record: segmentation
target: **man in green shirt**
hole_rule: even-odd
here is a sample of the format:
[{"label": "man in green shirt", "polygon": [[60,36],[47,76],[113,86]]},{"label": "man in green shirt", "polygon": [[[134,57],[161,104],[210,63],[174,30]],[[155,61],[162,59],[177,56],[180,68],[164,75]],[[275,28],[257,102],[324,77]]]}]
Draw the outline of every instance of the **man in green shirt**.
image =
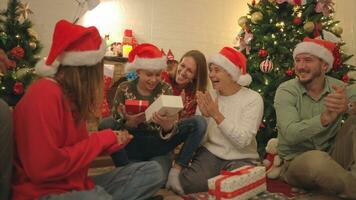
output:
[{"label": "man in green shirt", "polygon": [[[288,184],[307,189],[315,189],[335,194],[342,194],[349,198],[356,199],[356,171],[355,167],[356,147],[356,85],[347,86],[341,81],[325,75],[333,66],[334,59],[333,52],[336,47],[334,43],[322,40],[305,38],[303,42],[299,43],[294,50],[293,55],[295,63],[295,70],[297,77],[280,85],[276,93],[274,104],[277,117],[278,139],[279,139],[278,152],[282,159],[285,161],[281,175]],[[348,112],[349,117],[341,128],[342,116]]]}]

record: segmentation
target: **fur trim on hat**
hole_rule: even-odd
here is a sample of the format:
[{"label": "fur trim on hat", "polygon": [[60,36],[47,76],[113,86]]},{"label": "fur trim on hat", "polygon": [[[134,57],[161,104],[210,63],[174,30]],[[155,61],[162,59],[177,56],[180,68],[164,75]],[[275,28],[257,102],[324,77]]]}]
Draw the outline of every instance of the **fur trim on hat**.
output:
[{"label": "fur trim on hat", "polygon": [[232,77],[233,80],[237,82],[241,73],[241,71],[228,59],[220,54],[215,54],[215,55],[211,57],[209,64],[215,64],[221,67],[227,71]]},{"label": "fur trim on hat", "polygon": [[328,64],[328,72],[333,66],[334,58],[331,51],[328,50],[328,49],[321,45],[317,44],[313,42],[300,42],[296,47],[293,52],[293,56],[294,60],[295,58],[298,54],[304,53],[308,53],[318,57],[323,60]]},{"label": "fur trim on hat", "polygon": [[38,62],[37,63],[35,67],[35,73],[40,76],[45,77],[53,77],[56,73],[58,69],[59,64],[58,63],[54,63],[51,65],[47,65],[45,64],[46,60],[46,57]]},{"label": "fur trim on hat", "polygon": [[166,64],[166,59],[165,57],[157,58],[152,58],[154,59],[148,58],[142,58],[136,57],[134,61],[131,63],[127,63],[125,66],[125,72],[134,71],[139,69],[146,70],[162,70],[166,69],[167,65]]},{"label": "fur trim on hat", "polygon": [[65,52],[58,57],[58,62],[51,65],[46,65],[46,59],[43,59],[36,64],[35,69],[36,74],[40,76],[46,76],[53,77],[56,73],[60,64],[64,65],[73,66],[91,66],[96,64],[100,62],[104,56],[104,55],[106,51],[106,46],[104,41],[102,41],[102,42],[99,49],[98,50],[86,51],[82,51],[78,52],[74,51],[69,52]]},{"label": "fur trim on hat", "polygon": [[106,51],[106,45],[104,40],[102,40],[100,47],[98,50],[83,51],[73,51],[63,52],[60,56],[59,54],[58,60],[62,65],[75,66],[91,66],[96,64],[100,62],[104,56]]}]

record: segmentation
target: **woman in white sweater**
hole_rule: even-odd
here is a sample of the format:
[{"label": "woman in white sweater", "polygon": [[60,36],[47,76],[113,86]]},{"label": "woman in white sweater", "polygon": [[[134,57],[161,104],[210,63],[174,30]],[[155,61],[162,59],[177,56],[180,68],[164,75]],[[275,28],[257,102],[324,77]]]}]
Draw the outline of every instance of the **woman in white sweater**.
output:
[{"label": "woman in white sweater", "polygon": [[219,174],[221,170],[231,170],[246,165],[255,164],[258,159],[257,146],[255,136],[258,130],[263,114],[263,101],[260,95],[256,92],[245,87],[251,83],[251,76],[246,73],[246,59],[243,54],[230,47],[224,47],[217,55],[213,56],[209,65],[210,72],[209,77],[215,92],[211,93],[197,92],[197,101],[201,114],[207,118],[208,126],[205,140],[203,141],[202,146],[196,153],[190,166],[176,171],[176,178],[171,178],[166,186],[178,193],[182,194],[186,193],[203,192],[208,190],[207,180]]}]

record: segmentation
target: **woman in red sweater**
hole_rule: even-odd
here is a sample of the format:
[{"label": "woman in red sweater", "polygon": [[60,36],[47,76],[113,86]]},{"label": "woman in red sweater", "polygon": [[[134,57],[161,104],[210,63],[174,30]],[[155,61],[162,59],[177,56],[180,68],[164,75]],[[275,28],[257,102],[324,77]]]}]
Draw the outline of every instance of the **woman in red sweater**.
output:
[{"label": "woman in red sweater", "polygon": [[[159,164],[152,162],[142,162],[115,169],[108,173],[91,178],[87,175],[89,164],[101,153],[111,153],[124,147],[132,137],[127,131],[120,131],[114,132],[109,129],[89,134],[86,127],[86,120],[95,113],[100,101],[103,78],[103,65],[102,61],[105,51],[105,44],[99,34],[98,30],[94,27],[87,28],[62,20],[56,24],[54,32],[51,50],[45,63],[39,63],[36,67],[37,73],[47,77],[38,80],[32,84],[14,110],[15,163],[15,171],[12,189],[13,199],[19,200],[50,199],[62,200],[73,199],[146,199],[153,195],[161,186],[163,178]],[[56,59],[60,65],[53,64]]]}]

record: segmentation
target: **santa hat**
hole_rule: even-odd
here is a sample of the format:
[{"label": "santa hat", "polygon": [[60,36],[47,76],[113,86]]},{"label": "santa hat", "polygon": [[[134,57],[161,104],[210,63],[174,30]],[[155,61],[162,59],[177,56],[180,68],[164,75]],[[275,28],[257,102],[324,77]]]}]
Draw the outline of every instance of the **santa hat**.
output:
[{"label": "santa hat", "polygon": [[328,72],[333,66],[334,59],[333,52],[336,47],[336,44],[332,42],[324,40],[318,39],[313,39],[306,37],[301,43],[297,44],[297,45],[293,52],[293,56],[294,60],[295,58],[298,54],[304,53],[308,53],[318,57],[323,60],[328,64]]},{"label": "santa hat", "polygon": [[232,77],[234,81],[243,86],[247,86],[252,82],[252,78],[251,77],[246,71],[246,63],[247,61],[245,56],[240,52],[230,47],[225,47],[221,49],[219,53],[213,56],[210,61],[209,64],[214,64],[218,65],[226,70]]},{"label": "santa hat", "polygon": [[[100,62],[105,54],[106,48],[104,40],[100,36],[98,30],[94,27],[84,27],[79,25],[73,24],[69,22],[64,20],[60,20],[56,25],[54,31],[51,48],[48,57],[41,61],[37,63],[35,69],[37,74],[44,76],[53,76],[57,71],[59,64],[70,66],[91,66],[96,64]],[[53,63],[56,59],[59,63]]]},{"label": "santa hat", "polygon": [[149,70],[161,70],[166,68],[166,59],[165,57],[159,48],[151,44],[147,43],[143,43],[135,47],[129,54],[128,58],[128,62],[125,67],[126,72],[140,69]]},{"label": "santa hat", "polygon": [[167,54],[167,60],[171,60],[170,61],[174,60],[174,56],[170,48]]},{"label": "santa hat", "polygon": [[165,53],[163,48],[161,48],[161,53],[162,51],[163,56],[166,56],[166,53]]}]

